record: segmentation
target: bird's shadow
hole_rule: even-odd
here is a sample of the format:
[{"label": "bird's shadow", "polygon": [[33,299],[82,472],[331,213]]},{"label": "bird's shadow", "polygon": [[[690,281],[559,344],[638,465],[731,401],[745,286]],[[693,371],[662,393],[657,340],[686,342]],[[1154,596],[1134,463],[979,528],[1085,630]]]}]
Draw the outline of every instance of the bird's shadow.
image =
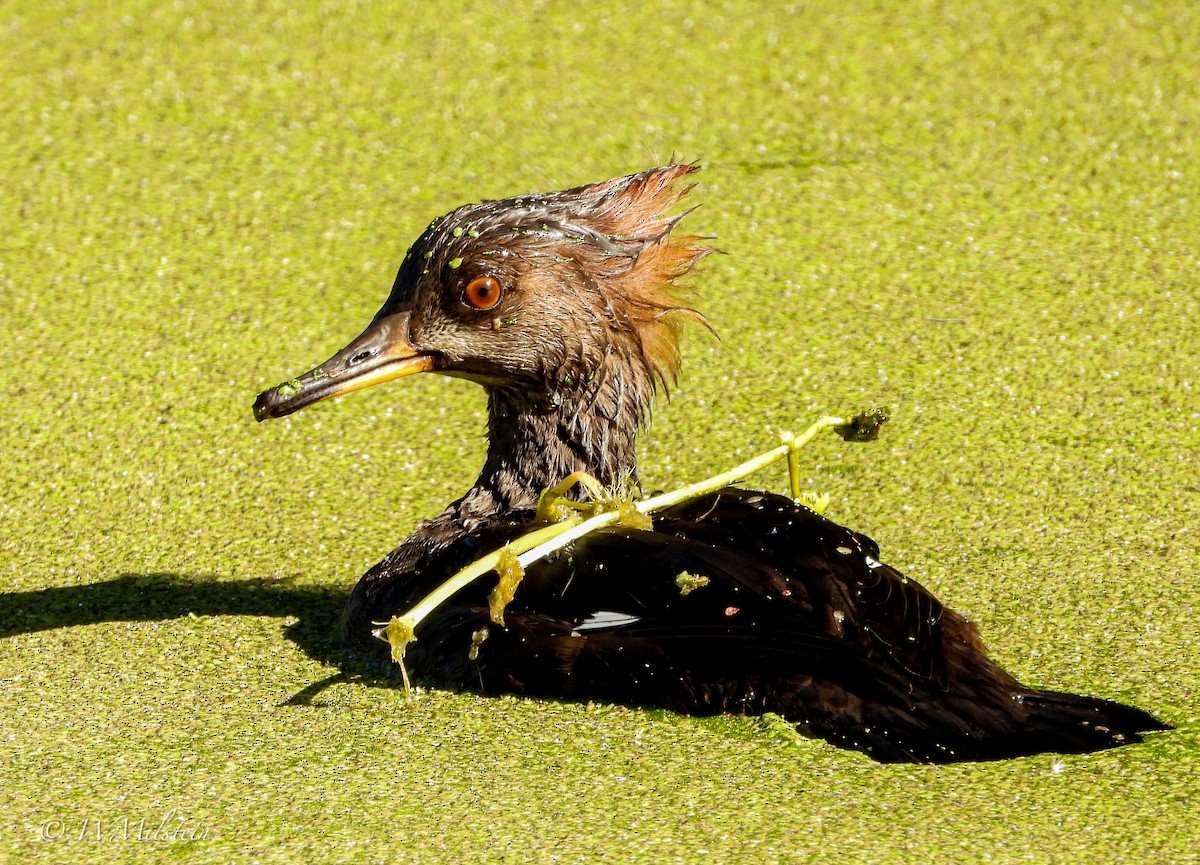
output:
[{"label": "bird's shadow", "polygon": [[316,698],[328,686],[353,679],[368,684],[392,686],[396,684],[390,670],[350,658],[340,645],[338,637],[340,615],[350,595],[346,590],[315,586],[297,586],[270,579],[218,580],[201,576],[166,573],[125,574],[115,579],[89,584],[0,593],[0,638],[46,630],[119,621],[161,621],[193,616],[230,615],[285,617],[295,620],[284,627],[284,636],[317,662],[338,667],[339,672],[309,686],[284,701],[284,705],[321,705]]}]

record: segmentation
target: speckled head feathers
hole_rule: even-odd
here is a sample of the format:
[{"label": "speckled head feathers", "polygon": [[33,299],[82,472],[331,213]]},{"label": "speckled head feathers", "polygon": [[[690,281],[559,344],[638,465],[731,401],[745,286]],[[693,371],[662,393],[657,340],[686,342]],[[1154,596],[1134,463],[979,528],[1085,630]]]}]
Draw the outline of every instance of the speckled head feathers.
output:
[{"label": "speckled head feathers", "polygon": [[[588,374],[586,360],[609,356],[614,342],[632,345],[653,377],[665,383],[676,375],[679,363],[677,324],[686,317],[708,324],[680,299],[679,279],[711,250],[698,237],[674,235],[673,230],[684,214],[671,213],[694,185],[679,183],[697,167],[677,164],[557,192],[521,196],[463,206],[432,222],[405,257],[390,298],[378,316],[411,307],[413,343],[437,343],[456,372],[485,380],[499,377],[499,368],[524,368],[543,377],[558,368]],[[497,338],[513,327],[524,328],[533,341],[503,341],[474,330],[474,361],[455,320],[480,318],[460,303],[462,288],[481,275],[493,276],[504,289],[505,297],[487,317]],[[541,364],[528,354],[531,346],[542,351]]]}]

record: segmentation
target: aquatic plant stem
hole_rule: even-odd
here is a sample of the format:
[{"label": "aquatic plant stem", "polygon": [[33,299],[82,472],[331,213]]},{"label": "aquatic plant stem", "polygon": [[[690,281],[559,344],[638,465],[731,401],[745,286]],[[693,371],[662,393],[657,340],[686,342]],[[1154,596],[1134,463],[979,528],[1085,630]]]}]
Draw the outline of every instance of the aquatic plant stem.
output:
[{"label": "aquatic plant stem", "polygon": [[[515,555],[518,567],[522,569],[596,530],[631,519],[628,510],[603,500],[608,497],[592,476],[576,472],[544,493],[538,507],[538,514],[554,513],[556,500],[578,482],[598,501],[589,504],[567,503],[581,510],[553,524],[536,529],[510,542],[500,549],[482,557],[453,575],[402,616],[396,616],[373,634],[391,645],[393,659],[401,665],[407,692],[408,679],[403,660],[404,648],[415,638],[415,628],[430,614],[460,590],[488,572],[495,570],[504,558]],[[793,501],[800,497],[798,450],[824,430],[834,428],[845,437],[845,429],[866,415],[848,419],[832,416],[821,417],[798,436],[782,431],[780,446],[724,472],[673,491],[636,502],[633,507],[638,514],[647,515],[728,487],[784,458],[788,459],[790,484]],[[502,622],[503,604],[493,611],[493,621]],[[611,508],[584,518],[589,508]]]},{"label": "aquatic plant stem", "polygon": [[[648,514],[730,486],[796,452],[810,441],[823,430],[843,426],[848,422],[840,417],[824,416],[797,437],[787,433],[780,434],[784,442],[778,447],[722,473],[671,492],[640,501],[635,505],[639,512]],[[799,497],[798,460],[796,466],[796,476],[792,478],[793,499]]]}]

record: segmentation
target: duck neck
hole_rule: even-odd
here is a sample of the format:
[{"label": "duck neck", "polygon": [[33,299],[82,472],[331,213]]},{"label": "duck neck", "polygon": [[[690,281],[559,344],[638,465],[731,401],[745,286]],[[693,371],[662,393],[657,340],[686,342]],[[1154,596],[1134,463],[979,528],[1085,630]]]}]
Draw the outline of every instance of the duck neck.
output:
[{"label": "duck neck", "polygon": [[635,444],[636,433],[645,418],[652,388],[648,376],[622,376],[609,378],[592,387],[533,394],[517,390],[489,389],[488,452],[486,462],[473,488],[451,508],[457,510],[460,522],[471,516],[491,516],[535,507],[540,493],[577,471],[589,472],[607,488],[638,484]]}]

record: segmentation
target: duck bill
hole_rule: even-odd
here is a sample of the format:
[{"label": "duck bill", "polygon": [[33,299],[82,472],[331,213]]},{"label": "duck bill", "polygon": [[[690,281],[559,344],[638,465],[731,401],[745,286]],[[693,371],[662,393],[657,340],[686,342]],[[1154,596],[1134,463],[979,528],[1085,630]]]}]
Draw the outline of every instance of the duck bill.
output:
[{"label": "duck bill", "polygon": [[327,361],[300,376],[259,394],[253,406],[254,415],[258,421],[285,416],[320,401],[402,377],[434,370],[436,366],[434,357],[420,352],[409,342],[409,313],[405,311],[378,317],[363,333]]}]

